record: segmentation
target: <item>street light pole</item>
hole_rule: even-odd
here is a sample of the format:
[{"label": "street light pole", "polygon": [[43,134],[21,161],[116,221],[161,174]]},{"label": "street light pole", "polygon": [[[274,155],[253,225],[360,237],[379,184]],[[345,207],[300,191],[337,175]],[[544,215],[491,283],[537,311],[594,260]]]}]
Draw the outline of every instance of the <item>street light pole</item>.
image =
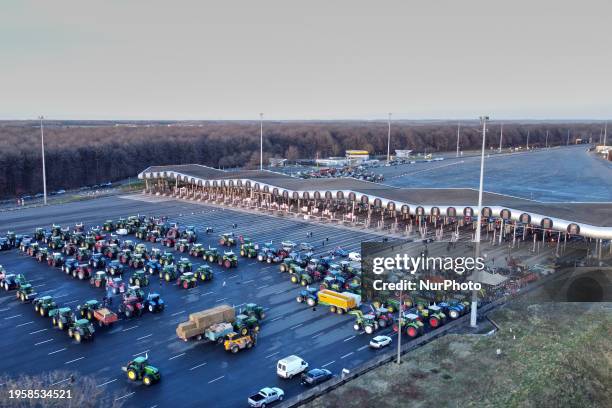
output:
[{"label": "street light pole", "polygon": [[[478,205],[477,226],[475,236],[475,258],[477,259],[480,255],[481,226],[482,222],[482,202],[483,192],[484,170],[485,147],[486,143],[486,124],[489,119],[489,116],[481,116],[480,118],[482,126],[482,147],[481,156],[480,177],[479,184]],[[477,290],[472,290],[472,300],[470,326],[473,327],[477,327]]]},{"label": "street light pole", "polygon": [[607,138],[607,123],[606,121],[604,128],[604,136],[603,145],[606,146]]},{"label": "street light pole", "polygon": [[548,140],[549,132],[550,131],[546,130],[545,146],[547,149],[548,147]]},{"label": "street light pole", "polygon": [[460,123],[458,123],[457,130],[457,144],[456,153],[456,157],[459,157],[459,153],[460,139]]},{"label": "street light pole", "polygon": [[502,149],[503,133],[503,123],[501,124],[500,133],[500,140],[499,151],[501,154]]},{"label": "street light pole", "polygon": [[530,131],[528,130],[526,145],[526,149],[529,150],[529,143]]},{"label": "street light pole", "polygon": [[391,162],[390,161],[390,147],[391,129],[391,119],[392,113],[388,113],[388,140],[387,159],[387,163]]},{"label": "street light pole", "polygon": [[568,128],[567,133],[567,138],[566,145],[569,146],[570,135],[570,131]]},{"label": "street light pole", "polygon": [[263,170],[263,113],[260,113],[260,170]]},{"label": "street light pole", "polygon": [[41,139],[42,162],[42,166],[43,188],[43,201],[44,205],[47,205],[47,199],[46,176],[45,159],[44,136],[44,129],[43,122],[44,118],[43,116],[39,116],[40,123]]},{"label": "street light pole", "polygon": [[402,293],[403,291],[401,286],[400,285],[398,316],[398,337],[397,358],[397,364],[401,364],[401,344],[402,328],[401,324],[402,322],[402,312],[403,314],[402,305],[403,305],[402,300]]}]

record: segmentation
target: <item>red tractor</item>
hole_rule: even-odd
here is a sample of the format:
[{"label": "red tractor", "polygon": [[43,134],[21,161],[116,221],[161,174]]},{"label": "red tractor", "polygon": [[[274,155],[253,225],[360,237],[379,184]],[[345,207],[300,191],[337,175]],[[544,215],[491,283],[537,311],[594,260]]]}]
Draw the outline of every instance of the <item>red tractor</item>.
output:
[{"label": "red tractor", "polygon": [[144,310],[144,305],[141,299],[137,297],[127,297],[122,302],[119,307],[119,313],[123,313],[126,318],[130,318],[134,316],[140,316]]}]

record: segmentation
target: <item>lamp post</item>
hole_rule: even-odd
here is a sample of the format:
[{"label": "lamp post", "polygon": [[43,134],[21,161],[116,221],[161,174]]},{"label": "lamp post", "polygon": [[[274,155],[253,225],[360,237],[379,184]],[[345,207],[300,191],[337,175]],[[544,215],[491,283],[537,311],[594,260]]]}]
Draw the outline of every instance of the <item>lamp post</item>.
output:
[{"label": "lamp post", "polygon": [[502,122],[500,129],[500,140],[499,151],[501,154],[502,149],[503,135],[503,124]]},{"label": "lamp post", "polygon": [[456,157],[459,157],[460,137],[460,123],[458,123],[457,130],[457,140],[456,153]]},{"label": "lamp post", "polygon": [[548,140],[549,132],[550,131],[546,130],[546,136],[545,143],[545,147],[548,148]]},{"label": "lamp post", "polygon": [[260,170],[263,170],[263,113],[260,113]]},{"label": "lamp post", "polygon": [[[481,116],[480,118],[482,126],[482,148],[481,155],[480,178],[479,182],[478,205],[477,226],[475,236],[475,258],[479,258],[480,254],[481,226],[482,222],[482,203],[483,191],[484,169],[485,148],[486,142],[486,124],[489,119],[489,116]],[[477,290],[472,290],[472,301],[471,312],[470,327],[477,327]]]},{"label": "lamp post", "polygon": [[391,129],[391,119],[392,113],[388,113],[388,139],[387,158],[387,163],[391,162],[390,161],[390,147]]},{"label": "lamp post", "polygon": [[399,297],[398,324],[398,337],[397,358],[397,364],[401,364],[401,351],[402,329],[402,325],[401,327],[402,319],[402,312],[403,314],[402,307],[402,297],[403,289],[401,285],[400,287]]},{"label": "lamp post", "polygon": [[44,129],[43,122],[44,118],[43,116],[39,116],[40,123],[41,139],[42,164],[43,189],[43,201],[44,205],[47,205],[47,198],[46,177],[45,158],[44,135]]}]

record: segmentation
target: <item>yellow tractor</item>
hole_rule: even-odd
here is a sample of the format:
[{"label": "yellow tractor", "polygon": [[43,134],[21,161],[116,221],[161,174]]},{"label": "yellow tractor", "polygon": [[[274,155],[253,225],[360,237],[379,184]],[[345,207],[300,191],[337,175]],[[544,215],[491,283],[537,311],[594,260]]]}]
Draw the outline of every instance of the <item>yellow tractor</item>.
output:
[{"label": "yellow tractor", "polygon": [[250,334],[242,336],[237,333],[233,332],[227,335],[224,343],[224,347],[226,351],[230,351],[234,354],[238,353],[241,350],[246,348],[249,349],[255,345],[254,339]]}]

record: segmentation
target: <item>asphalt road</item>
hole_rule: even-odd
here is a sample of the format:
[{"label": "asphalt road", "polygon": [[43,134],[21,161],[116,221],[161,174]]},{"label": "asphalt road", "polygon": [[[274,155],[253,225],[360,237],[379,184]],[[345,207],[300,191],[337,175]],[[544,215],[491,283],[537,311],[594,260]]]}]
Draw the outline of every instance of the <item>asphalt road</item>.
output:
[{"label": "asphalt road", "polygon": [[[152,278],[151,289],[161,293],[168,306],[163,313],[118,322],[113,328],[98,330],[94,342],[79,344],[70,340],[65,333],[53,328],[49,319],[36,315],[31,304],[21,304],[14,299],[14,293],[0,292],[0,346],[5,352],[0,365],[0,372],[32,374],[55,370],[73,370],[79,375],[93,375],[99,387],[121,399],[130,407],[204,406],[225,407],[245,406],[247,396],[265,386],[279,386],[290,396],[300,392],[299,379],[281,380],[276,376],[275,365],[279,358],[292,354],[300,355],[314,367],[325,367],[336,373],[364,362],[376,353],[367,347],[369,336],[353,331],[353,317],[332,315],[323,306],[315,311],[294,301],[298,288],[273,266],[241,258],[239,268],[226,271],[214,266],[215,280],[187,291],[166,283],[160,288],[156,277]],[[86,225],[100,224],[106,219],[135,214],[164,215],[184,225],[196,225],[200,230],[207,226],[215,227],[215,235],[200,234],[199,242],[215,245],[218,233],[230,230],[233,222],[239,224],[236,232],[260,241],[289,239],[299,242],[311,242],[325,252],[336,246],[356,250],[364,239],[381,239],[373,234],[215,208],[179,201],[147,202],[111,197],[90,201],[0,214],[0,234],[10,228],[20,232],[32,233],[35,227],[57,223],[68,226],[82,220]],[[265,307],[267,315],[255,348],[233,355],[224,351],[220,345],[180,341],[175,334],[176,324],[188,319],[189,313],[224,303],[238,306],[248,302],[255,302]],[[10,272],[25,273],[40,295],[52,294],[60,305],[74,306],[92,298],[102,299],[103,290],[94,288],[84,281],[73,280],[58,269],[51,268],[15,251],[0,252],[0,263]],[[120,367],[134,357],[146,352],[150,355],[150,362],[160,369],[163,377],[160,383],[149,388],[128,381]],[[327,236],[330,240],[324,249],[319,246]],[[308,231],[313,231],[313,238],[305,239]],[[67,381],[54,387],[66,386]]]},{"label": "asphalt road", "polygon": [[[595,201],[599,202],[612,201],[612,163],[597,159],[587,152],[585,145],[546,149],[510,154],[492,155],[485,160],[484,190],[524,198],[547,202],[561,202],[565,201],[588,202]],[[475,157],[451,158],[439,161],[375,168],[374,172],[385,175],[385,184],[398,187],[427,188],[479,188],[480,156]]]}]

